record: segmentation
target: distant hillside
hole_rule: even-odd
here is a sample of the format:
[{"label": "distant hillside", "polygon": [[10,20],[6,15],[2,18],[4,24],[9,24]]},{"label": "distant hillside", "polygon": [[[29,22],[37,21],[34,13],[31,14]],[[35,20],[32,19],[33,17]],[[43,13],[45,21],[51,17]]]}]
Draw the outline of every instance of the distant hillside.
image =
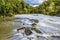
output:
[{"label": "distant hillside", "polygon": [[32,7],[28,4],[26,3],[22,0],[0,0],[0,15],[1,15],[5,16],[3,15],[7,16],[11,16],[16,14],[29,13],[31,12]]},{"label": "distant hillside", "polygon": [[53,15],[60,16],[60,1],[52,0],[48,0],[42,3],[40,6],[34,7],[31,6],[22,0],[0,0],[0,15],[5,16],[12,16],[18,14],[28,14],[32,13],[30,14],[35,13],[33,14],[38,13],[40,13],[48,15],[52,15],[55,16]]},{"label": "distant hillside", "polygon": [[60,1],[58,0],[47,0],[46,2],[42,2],[44,3],[38,7],[38,11],[39,9],[41,13],[54,16],[60,16]]}]

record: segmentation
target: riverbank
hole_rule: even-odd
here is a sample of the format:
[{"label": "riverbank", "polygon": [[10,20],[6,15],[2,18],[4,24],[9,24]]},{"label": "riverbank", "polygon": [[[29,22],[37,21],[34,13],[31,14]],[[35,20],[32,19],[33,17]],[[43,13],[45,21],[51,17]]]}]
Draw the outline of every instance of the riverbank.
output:
[{"label": "riverbank", "polygon": [[9,36],[11,31],[12,31],[13,28],[12,25],[8,22],[11,21],[14,19],[11,17],[4,17],[6,18],[0,17],[0,40],[4,40]]},{"label": "riverbank", "polygon": [[0,22],[7,21],[11,21],[15,19],[12,17],[7,16],[9,17],[2,17],[4,16],[1,17],[0,15]]}]

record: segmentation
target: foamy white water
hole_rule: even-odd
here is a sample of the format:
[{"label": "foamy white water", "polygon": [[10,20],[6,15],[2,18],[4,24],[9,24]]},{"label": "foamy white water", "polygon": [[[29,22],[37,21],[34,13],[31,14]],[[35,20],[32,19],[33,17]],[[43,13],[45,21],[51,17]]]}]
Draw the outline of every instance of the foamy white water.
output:
[{"label": "foamy white water", "polygon": [[[31,27],[32,22],[33,23],[33,21],[29,19],[36,19],[39,20],[39,23],[37,23],[36,28],[39,29],[42,32],[42,34],[39,34],[40,35],[40,38],[41,40],[48,40],[45,38],[50,37],[50,36],[55,35],[55,36],[60,36],[60,17],[56,17],[56,16],[47,16],[47,15],[43,15],[43,14],[21,14],[21,15],[15,15],[14,18],[19,18],[17,19],[18,21],[17,22],[12,22],[12,23],[15,26],[15,29],[13,30],[13,32],[16,32],[18,27],[19,28],[18,26],[21,26],[21,27]],[[24,34],[23,38],[21,38],[21,40],[25,40],[26,39],[26,40],[29,40],[29,39],[27,39],[28,37],[31,38],[31,37],[34,37],[34,39],[31,39],[31,40],[40,40],[35,37],[38,35],[36,32],[32,31],[33,33],[32,35],[29,36],[27,36]],[[15,35],[13,36],[22,34],[24,31],[23,30],[20,30],[20,32],[19,33],[14,33]],[[15,39],[12,37],[12,39],[9,40],[12,40],[13,39],[13,40],[19,40],[20,39],[19,36],[18,37],[17,39]],[[60,39],[57,39],[57,40],[60,40]],[[43,36],[41,37],[41,36]],[[26,38],[24,39],[24,38]],[[19,20],[18,20],[19,19]],[[22,31],[23,31],[23,32]],[[36,39],[35,38],[36,38]]]}]

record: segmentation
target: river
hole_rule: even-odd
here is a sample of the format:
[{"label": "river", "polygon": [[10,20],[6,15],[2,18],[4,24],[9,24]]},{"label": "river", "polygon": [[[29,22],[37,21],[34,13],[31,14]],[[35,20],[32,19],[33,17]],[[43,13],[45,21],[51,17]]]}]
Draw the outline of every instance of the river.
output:
[{"label": "river", "polygon": [[[14,28],[11,33],[11,36],[7,39],[12,40],[60,40],[60,17],[53,16],[49,16],[41,14],[23,14],[19,15],[14,15],[16,16],[12,17],[16,19],[12,22],[11,23],[14,27]],[[17,28],[18,29],[21,27],[31,28],[32,26],[30,25],[34,23],[33,20],[35,20],[35,19],[39,21],[40,22],[36,23],[35,28],[39,30],[41,33],[38,33],[33,30],[31,30],[32,32],[31,36],[30,34],[29,36],[25,35],[24,30],[23,28],[23,30],[19,30],[19,32],[17,32]],[[24,34],[23,35],[23,33],[24,33]]]}]

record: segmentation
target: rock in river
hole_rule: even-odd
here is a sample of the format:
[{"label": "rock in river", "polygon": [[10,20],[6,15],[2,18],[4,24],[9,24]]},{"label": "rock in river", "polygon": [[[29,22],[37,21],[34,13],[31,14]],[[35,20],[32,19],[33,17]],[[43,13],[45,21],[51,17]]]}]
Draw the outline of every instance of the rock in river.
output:
[{"label": "rock in river", "polygon": [[25,29],[25,34],[28,35],[32,34],[32,31],[29,29]]}]

